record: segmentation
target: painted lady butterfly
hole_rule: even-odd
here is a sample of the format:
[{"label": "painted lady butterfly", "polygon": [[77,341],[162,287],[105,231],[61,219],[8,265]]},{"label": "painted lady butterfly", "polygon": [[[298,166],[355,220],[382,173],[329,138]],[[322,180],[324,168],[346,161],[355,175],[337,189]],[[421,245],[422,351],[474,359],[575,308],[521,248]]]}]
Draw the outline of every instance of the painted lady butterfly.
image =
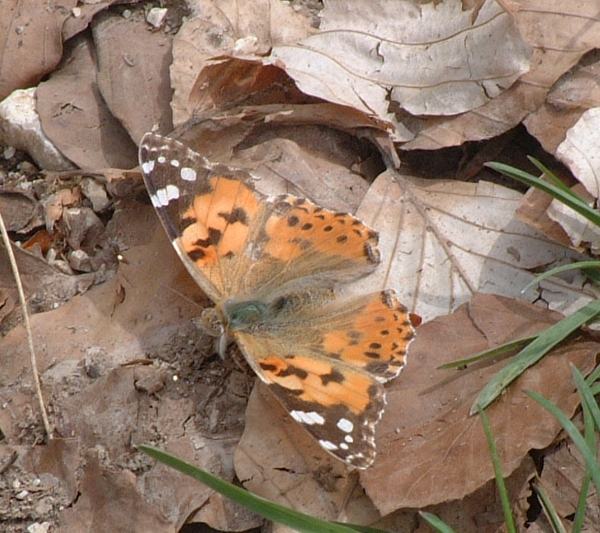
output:
[{"label": "painted lady butterfly", "polygon": [[145,182],[153,204],[179,256],[199,286],[217,304],[211,316],[217,316],[222,332],[235,339],[250,366],[275,395],[292,417],[312,435],[325,450],[349,464],[363,469],[371,465],[375,457],[375,427],[386,407],[383,383],[397,376],[405,364],[407,348],[415,335],[407,311],[389,290],[340,301],[334,295],[334,285],[355,280],[373,271],[379,262],[378,235],[352,215],[324,209],[305,199],[289,196],[267,197],[255,190],[247,173],[211,163],[179,142],[149,132],[141,141],[139,156]]}]

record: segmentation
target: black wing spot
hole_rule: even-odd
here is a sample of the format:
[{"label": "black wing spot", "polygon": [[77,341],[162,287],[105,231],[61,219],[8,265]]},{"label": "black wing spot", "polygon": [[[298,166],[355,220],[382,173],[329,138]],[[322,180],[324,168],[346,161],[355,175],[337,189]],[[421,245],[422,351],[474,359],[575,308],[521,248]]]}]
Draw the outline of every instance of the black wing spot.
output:
[{"label": "black wing spot", "polygon": [[188,255],[192,261],[196,262],[196,261],[204,259],[206,255],[205,251],[201,248],[197,248],[188,252]]},{"label": "black wing spot", "polygon": [[231,224],[238,222],[242,223],[244,225],[248,226],[248,217],[247,212],[242,208],[238,207],[229,212],[230,213],[225,212],[221,212],[218,216],[222,218],[227,222]]},{"label": "black wing spot", "polygon": [[215,228],[209,228],[209,234],[208,238],[204,239],[200,239],[196,240],[194,244],[200,248],[207,248],[211,246],[217,246],[220,241],[222,236],[222,232]]},{"label": "black wing spot", "polygon": [[345,379],[344,375],[336,369],[332,369],[332,370],[329,374],[325,374],[320,376],[322,383],[325,386],[331,383],[344,383]]}]

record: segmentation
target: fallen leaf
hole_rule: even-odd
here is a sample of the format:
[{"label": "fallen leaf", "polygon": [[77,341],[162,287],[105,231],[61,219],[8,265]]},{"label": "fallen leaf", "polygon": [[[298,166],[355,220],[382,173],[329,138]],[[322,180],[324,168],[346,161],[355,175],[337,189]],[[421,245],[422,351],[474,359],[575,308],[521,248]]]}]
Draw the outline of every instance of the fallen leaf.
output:
[{"label": "fallen leaf", "polygon": [[[463,371],[436,370],[438,366],[542,329],[555,320],[557,315],[531,305],[496,296],[475,296],[470,305],[465,305],[451,315],[424,324],[418,328],[417,338],[411,346],[407,368],[388,387],[388,404],[383,418],[377,429],[378,458],[372,467],[361,473],[361,482],[370,498],[384,515],[404,507],[422,507],[461,498],[472,493],[495,476],[479,416],[469,416],[469,410],[475,397],[492,376],[509,361],[506,357],[474,365]],[[562,429],[560,423],[547,411],[526,395],[525,391],[531,389],[546,397],[571,417],[579,402],[570,368],[571,363],[586,374],[593,369],[600,345],[582,338],[554,350],[511,385],[500,399],[487,409],[499,453],[504,475],[511,475],[531,449],[542,449],[548,446]]]},{"label": "fallen leaf", "polygon": [[[81,494],[73,506],[64,509],[61,515],[62,530],[66,533],[90,533],[98,531],[143,531],[149,533],[173,533],[177,531],[174,526],[167,518],[160,507],[146,500],[137,485],[135,473],[127,470],[116,473],[102,464],[103,455],[100,449],[88,451],[85,455],[85,462],[82,466]],[[121,505],[114,505],[117,501]]]},{"label": "fallen leaf", "polygon": [[[565,140],[556,148],[556,156],[569,168],[575,177],[586,189],[581,191],[581,186],[572,188],[575,192],[592,206],[600,193],[600,183],[598,179],[600,172],[600,158],[597,152],[597,145],[600,140],[598,129],[600,125],[600,107],[587,110],[583,113],[573,127],[567,131]],[[600,229],[581,215],[557,200],[552,200],[547,212],[549,217],[560,225],[570,238],[574,247],[584,246],[591,248],[592,253],[597,253],[600,248]]]},{"label": "fallen leaf", "polygon": [[529,133],[536,138],[547,152],[555,155],[557,147],[565,140],[567,132],[580,118],[583,113],[591,108],[600,107],[600,76],[599,71],[600,53],[597,49],[586,54],[578,64],[568,71],[556,82],[547,96],[544,104],[537,110],[524,119],[524,123]]},{"label": "fallen leaf", "polygon": [[[13,248],[25,294],[30,306],[30,312],[42,312],[58,306],[69,300],[78,294],[83,293],[94,283],[93,275],[87,274],[72,276],[64,274],[49,264],[42,258],[35,254],[17,247]],[[14,303],[19,302],[14,277],[4,247],[0,244],[0,286],[3,290],[4,298]],[[4,317],[1,328],[6,331],[21,321],[20,307],[16,307],[12,313]]]},{"label": "fallen leaf", "polygon": [[396,141],[409,141],[413,138],[390,110],[397,107],[413,115],[455,115],[481,106],[512,85],[529,67],[530,48],[520,36],[510,15],[494,0],[486,0],[475,10],[467,10],[460,4],[452,2],[417,4],[408,1],[365,3],[358,1],[329,1],[322,12],[320,31],[296,44],[274,46],[269,61],[283,66],[304,92],[328,101],[355,108],[389,122],[395,126],[393,137]]},{"label": "fallen leaf", "polygon": [[81,168],[92,169],[109,167],[130,168],[137,165],[137,150],[126,131],[110,112],[103,100],[96,84],[97,73],[93,56],[92,42],[84,37],[78,36],[70,42],[60,67],[54,71],[49,80],[39,84],[37,92],[37,105],[43,131],[56,147],[67,157]]},{"label": "fallen leaf", "polygon": [[353,292],[370,292],[387,288],[395,289],[403,303],[426,321],[451,312],[478,292],[491,293],[533,301],[544,300],[550,308],[562,311],[579,307],[595,298],[594,291],[583,285],[584,278],[547,279],[537,288],[532,288],[522,295],[521,290],[534,278],[536,270],[567,263],[578,255],[523,224],[515,217],[515,211],[521,200],[521,193],[487,182],[471,183],[411,178],[389,171],[376,178],[356,215],[379,232],[382,263],[375,273],[352,285]]},{"label": "fallen leaf", "polygon": [[60,61],[63,52],[61,29],[65,20],[70,16],[71,10],[77,4],[77,0],[58,0],[43,4],[38,0],[7,0],[0,3],[0,33],[3,37],[0,41],[0,101],[9,95],[12,91],[36,85],[42,77],[52,71]]},{"label": "fallen leaf", "polygon": [[345,465],[325,452],[285,411],[264,384],[257,382],[251,395],[246,413],[245,429],[234,456],[234,464],[237,476],[247,490],[270,500],[314,516],[332,520],[337,519],[355,483],[354,479],[348,475]]},{"label": "fallen leaf", "polygon": [[596,4],[587,2],[567,3],[556,0],[517,0],[504,5],[513,6],[511,12],[520,34],[533,51],[530,61],[531,68],[511,87],[479,108],[454,117],[431,118],[411,117],[408,124],[416,139],[403,145],[404,150],[425,149],[431,150],[447,146],[458,146],[467,141],[487,139],[497,136],[515,127],[543,105],[547,95],[555,82],[575,65],[589,51],[600,46]]},{"label": "fallen leaf", "polygon": [[27,233],[37,226],[41,225],[41,219],[37,202],[32,194],[23,191],[16,188],[4,187],[0,189],[0,209],[6,229],[10,232],[14,231],[18,232]]},{"label": "fallen leaf", "polygon": [[[208,59],[231,54],[236,51],[236,44],[243,43],[245,38],[249,37],[255,39],[254,51],[261,55],[268,52],[269,48],[277,43],[295,42],[312,32],[304,16],[297,12],[288,4],[275,0],[261,0],[250,3],[242,3],[229,0],[215,2],[211,0],[197,0],[189,5],[193,11],[198,14],[185,21],[173,42],[173,64],[171,68],[171,84],[174,89],[172,104],[174,124],[180,125],[189,119],[191,110],[188,104],[189,96],[200,72]],[[242,48],[240,55],[245,55]]]},{"label": "fallen leaf", "polygon": [[[585,463],[579,451],[573,443],[565,440],[560,443],[546,455],[542,472],[539,478],[539,483],[548,496],[559,516],[564,521],[568,521],[574,514],[579,503],[581,489],[586,471]],[[586,508],[584,524],[584,530],[593,531],[596,527],[600,518],[600,509],[594,485],[591,484],[586,502]]]},{"label": "fallen leaf", "polygon": [[136,144],[146,132],[151,130],[167,134],[173,130],[170,105],[173,92],[170,86],[169,67],[172,61],[172,37],[162,32],[150,32],[142,11],[136,11],[128,20],[116,13],[107,13],[96,17],[92,26],[96,57],[98,62],[98,88],[111,113],[122,124]]},{"label": "fallen leaf", "polygon": [[55,225],[63,216],[63,209],[65,206],[69,206],[81,200],[81,193],[79,189],[72,190],[63,188],[51,194],[44,199],[42,203],[46,228],[50,232],[54,231]]},{"label": "fallen leaf", "polygon": [[[425,510],[434,514],[440,518],[449,526],[462,533],[500,533],[505,531],[506,522],[502,509],[502,504],[496,483],[493,479],[473,493],[458,501],[450,501],[428,507]],[[517,531],[522,532],[528,531],[529,520],[522,510],[528,510],[530,506],[528,500],[531,496],[531,480],[535,477],[536,467],[532,457],[526,456],[520,466],[509,476],[505,476],[505,480],[508,496],[517,526]],[[389,531],[398,531],[402,523],[399,519],[403,514],[402,510],[387,516],[379,523],[373,525],[377,527],[385,527]],[[431,529],[420,516],[419,526],[414,533],[430,533]],[[395,528],[389,525],[397,524]]]}]

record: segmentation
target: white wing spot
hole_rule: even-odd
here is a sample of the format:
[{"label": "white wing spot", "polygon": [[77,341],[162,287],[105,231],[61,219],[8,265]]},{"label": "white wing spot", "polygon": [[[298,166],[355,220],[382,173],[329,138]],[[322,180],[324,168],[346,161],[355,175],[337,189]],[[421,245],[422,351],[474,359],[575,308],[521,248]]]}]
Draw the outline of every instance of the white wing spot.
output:
[{"label": "white wing spot", "polygon": [[179,197],[180,192],[178,187],[174,185],[170,184],[164,188],[156,190],[156,195],[153,195],[151,199],[154,206],[159,207],[163,207],[168,205],[170,201],[180,198]]},{"label": "white wing spot", "polygon": [[340,447],[340,449],[344,450],[348,450],[349,448],[349,446],[345,443],[341,443],[339,447]]},{"label": "white wing spot", "polygon": [[157,160],[160,164],[164,164],[166,162],[166,158],[162,155],[158,157]]},{"label": "white wing spot", "polygon": [[345,441],[345,442],[349,443],[353,443],[354,441],[354,440],[350,435],[346,435],[344,439]]},{"label": "white wing spot", "polygon": [[171,166],[177,168],[181,165],[180,164],[179,160],[175,159],[174,159],[170,161]]},{"label": "white wing spot", "polygon": [[354,424],[350,421],[344,418],[343,418],[338,421],[337,426],[340,430],[346,433],[350,433],[352,432],[354,428]]},{"label": "white wing spot", "polygon": [[319,444],[324,448],[331,451],[333,450],[337,450],[338,448],[338,446],[333,443],[329,441],[321,440],[319,440]]},{"label": "white wing spot", "polygon": [[147,175],[151,173],[152,172],[154,168],[155,162],[154,160],[150,160],[143,163],[142,164],[142,169],[143,173]]},{"label": "white wing spot", "polygon": [[155,208],[159,208],[163,206],[160,203],[160,201],[157,195],[150,195],[150,199],[152,204]]},{"label": "white wing spot", "polygon": [[298,422],[308,425],[313,425],[315,424],[320,425],[324,424],[325,420],[322,416],[315,412],[309,412],[297,411],[295,410],[290,412],[291,416]]},{"label": "white wing spot", "polygon": [[181,178],[185,181],[196,181],[197,174],[195,170],[189,167],[182,167],[180,172]]}]

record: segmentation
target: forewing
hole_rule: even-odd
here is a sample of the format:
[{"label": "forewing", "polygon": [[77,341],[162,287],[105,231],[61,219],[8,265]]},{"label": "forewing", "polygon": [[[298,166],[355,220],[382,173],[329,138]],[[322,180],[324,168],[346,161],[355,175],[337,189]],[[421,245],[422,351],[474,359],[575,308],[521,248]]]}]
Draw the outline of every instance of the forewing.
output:
[{"label": "forewing", "polygon": [[[305,199],[288,196],[280,196],[268,200],[268,214],[253,246],[253,254],[257,259],[245,281],[250,287],[260,287],[259,296],[263,298],[271,295],[314,286],[321,287],[351,281],[371,272],[375,269],[380,259],[377,247],[378,237],[376,232],[348,213],[339,213],[322,208]],[[241,293],[248,293],[248,289],[242,288]]]},{"label": "forewing", "polygon": [[177,141],[148,132],[140,143],[139,158],[146,186],[163,225],[184,263],[201,288],[216,302],[228,297],[263,299],[292,290],[312,285],[327,286],[356,279],[374,270],[379,261],[376,233],[350,214],[334,212],[320,207],[307,200],[288,196],[268,198],[254,190],[250,176],[245,172],[215,165]]},{"label": "forewing", "polygon": [[255,191],[242,174],[226,167],[212,165],[209,161],[179,142],[153,133],[148,133],[142,139],[139,151],[139,158],[146,186],[153,204],[168,235],[186,267],[203,291],[216,302],[237,292],[239,276],[250,269],[250,257],[245,253],[263,225],[265,216],[265,206],[264,197]]}]

